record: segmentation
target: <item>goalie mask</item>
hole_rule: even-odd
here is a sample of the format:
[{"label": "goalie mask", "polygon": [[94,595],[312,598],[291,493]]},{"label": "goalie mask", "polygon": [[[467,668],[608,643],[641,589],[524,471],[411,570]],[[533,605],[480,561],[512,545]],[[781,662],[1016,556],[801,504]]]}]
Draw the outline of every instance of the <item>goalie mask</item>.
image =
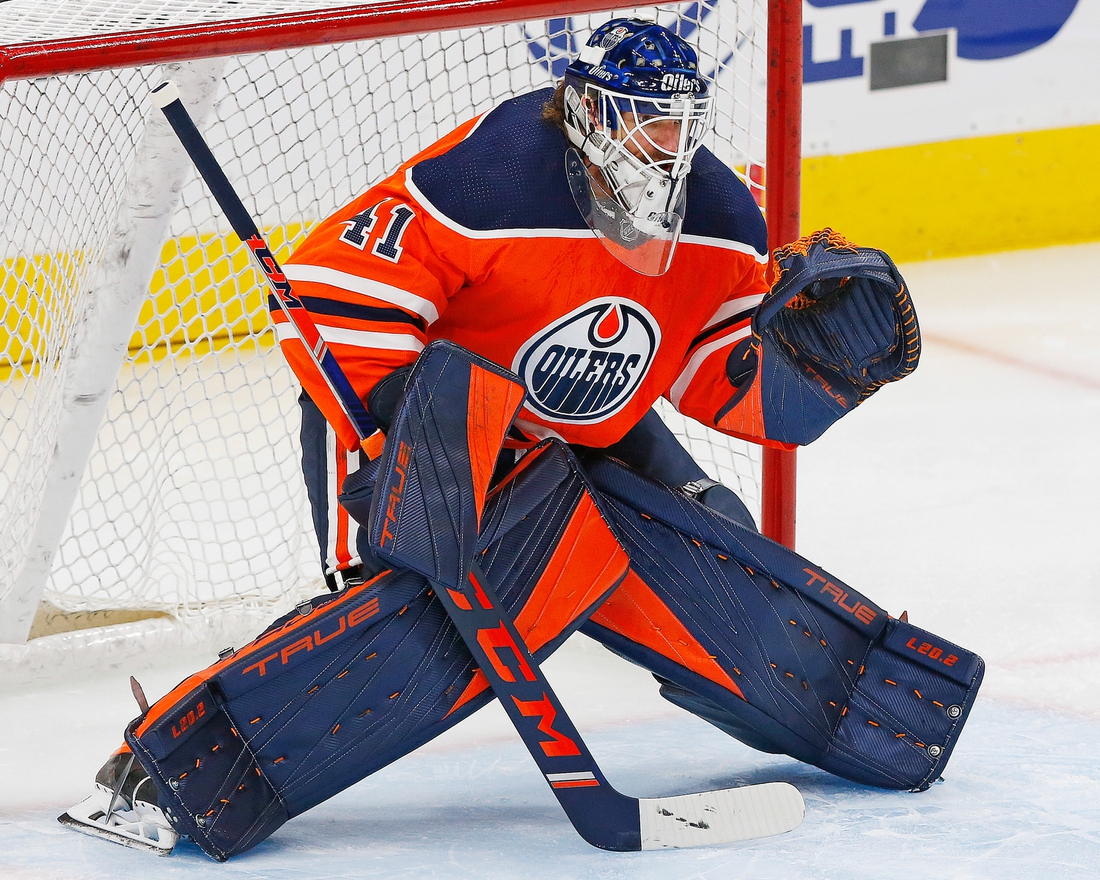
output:
[{"label": "goalie mask", "polygon": [[574,148],[567,153],[566,170],[573,196],[588,225],[616,258],[639,273],[658,276],[668,270],[683,220],[687,178],[694,155],[711,124],[713,103],[708,82],[699,75],[696,51],[680,37],[652,21],[615,19],[597,28],[564,76],[564,117],[567,136]]}]

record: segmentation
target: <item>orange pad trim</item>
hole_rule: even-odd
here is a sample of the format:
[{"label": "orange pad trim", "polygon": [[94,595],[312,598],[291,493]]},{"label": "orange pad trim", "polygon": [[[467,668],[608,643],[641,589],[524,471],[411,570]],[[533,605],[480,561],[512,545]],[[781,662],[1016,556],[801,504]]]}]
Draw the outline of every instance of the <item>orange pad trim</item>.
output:
[{"label": "orange pad trim", "polygon": [[480,527],[484,505],[489,485],[504,438],[523,401],[524,393],[523,387],[514,381],[471,364],[467,408],[467,439],[478,525]]},{"label": "orange pad trim", "polygon": [[[516,628],[530,651],[534,653],[558,636],[587,609],[616,585],[628,571],[628,557],[599,513],[590,495],[585,493],[564,531],[560,542],[527,600],[515,619]],[[480,668],[449,712],[453,712],[488,687],[488,681]]]},{"label": "orange pad trim", "polygon": [[715,656],[709,653],[650,587],[631,569],[621,585],[601,606],[591,618],[593,622],[657,652],[684,667],[728,689],[740,698],[746,699],[738,685],[717,662]]},{"label": "orange pad trim", "polygon": [[[266,646],[291,631],[313,626],[316,620],[314,616],[296,615],[280,627],[264,634],[231,655],[188,677],[150,707],[149,711],[136,730],[135,735],[139,738],[159,719],[203,684],[227,667],[253,654],[260,654]],[[339,598],[334,600],[325,606],[326,612],[338,607],[376,584],[378,580],[390,574],[391,570],[387,569],[365,583],[345,589]],[[317,636],[319,644],[326,640],[318,632]]]}]

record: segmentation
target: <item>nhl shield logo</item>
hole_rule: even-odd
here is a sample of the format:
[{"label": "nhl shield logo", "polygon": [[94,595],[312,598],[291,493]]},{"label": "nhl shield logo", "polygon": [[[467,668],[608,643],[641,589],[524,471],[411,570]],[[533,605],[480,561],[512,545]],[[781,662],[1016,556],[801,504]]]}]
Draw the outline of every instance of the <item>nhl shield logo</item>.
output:
[{"label": "nhl shield logo", "polygon": [[518,351],[512,365],[528,391],[527,407],[547,419],[582,424],[598,423],[620,411],[637,391],[651,364],[660,342],[660,329],[652,315],[637,303],[621,297],[602,297],[575,309],[529,339]]}]

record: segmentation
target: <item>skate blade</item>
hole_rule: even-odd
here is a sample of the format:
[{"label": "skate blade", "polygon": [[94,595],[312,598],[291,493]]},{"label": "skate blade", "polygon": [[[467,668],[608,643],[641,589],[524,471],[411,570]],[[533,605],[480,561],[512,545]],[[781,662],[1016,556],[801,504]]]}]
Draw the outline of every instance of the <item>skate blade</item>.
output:
[{"label": "skate blade", "polygon": [[161,839],[154,839],[129,830],[124,826],[109,827],[95,821],[91,816],[75,815],[67,811],[58,817],[59,823],[85,834],[135,849],[145,850],[160,856],[166,856],[170,854],[179,837],[173,832],[157,829]]}]

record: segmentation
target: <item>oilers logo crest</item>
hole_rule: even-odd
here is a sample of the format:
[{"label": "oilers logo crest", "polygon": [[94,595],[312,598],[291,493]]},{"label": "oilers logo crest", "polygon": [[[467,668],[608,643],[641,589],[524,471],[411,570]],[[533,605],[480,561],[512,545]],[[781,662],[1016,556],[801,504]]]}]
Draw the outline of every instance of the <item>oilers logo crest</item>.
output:
[{"label": "oilers logo crest", "polygon": [[618,297],[602,297],[577,308],[537,333],[521,346],[514,359],[512,369],[521,379],[528,393],[527,408],[550,420],[587,424],[600,422],[620,411],[637,391],[651,364],[660,342],[660,329],[655,319],[645,308],[630,300]]},{"label": "oilers logo crest", "polygon": [[627,28],[619,26],[607,33],[603,38],[600,45],[605,49],[611,49],[620,43],[630,32]]}]

